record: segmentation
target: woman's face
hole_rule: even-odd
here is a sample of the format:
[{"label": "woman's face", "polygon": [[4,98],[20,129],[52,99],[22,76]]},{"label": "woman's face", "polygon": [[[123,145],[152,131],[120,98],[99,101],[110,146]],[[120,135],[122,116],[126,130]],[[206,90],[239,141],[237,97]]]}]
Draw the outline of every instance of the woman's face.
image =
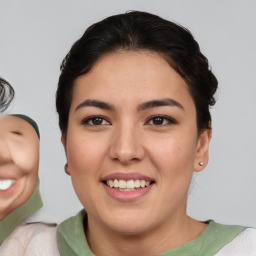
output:
[{"label": "woman's face", "polygon": [[66,172],[71,175],[73,185],[78,197],[88,213],[89,226],[109,229],[124,234],[139,234],[163,226],[168,223],[181,220],[186,216],[186,205],[188,189],[193,171],[199,171],[204,168],[197,164],[201,161],[206,164],[208,159],[208,146],[210,138],[210,131],[203,131],[199,137],[197,130],[195,105],[184,81],[158,54],[150,52],[129,52],[122,51],[102,57],[89,73],[78,78],[75,82],[69,116],[67,135],[62,137],[67,157]]},{"label": "woman's face", "polygon": [[18,117],[12,116],[1,116],[0,119],[0,220],[6,216],[11,212],[26,202],[33,192],[36,185],[38,172],[39,154],[39,139],[33,127],[26,121]]}]

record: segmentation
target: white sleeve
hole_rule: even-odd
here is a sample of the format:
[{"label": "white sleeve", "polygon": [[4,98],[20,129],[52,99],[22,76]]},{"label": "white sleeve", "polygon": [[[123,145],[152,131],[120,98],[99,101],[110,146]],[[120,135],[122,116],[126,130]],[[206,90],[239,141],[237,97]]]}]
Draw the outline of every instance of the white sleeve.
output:
[{"label": "white sleeve", "polygon": [[233,241],[228,244],[221,249],[215,256],[256,256],[256,229],[252,228],[247,228],[233,239]]},{"label": "white sleeve", "polygon": [[49,225],[41,223],[31,224],[19,225],[5,241],[0,248],[0,256],[58,256],[59,254],[57,245],[56,232],[56,226]]}]

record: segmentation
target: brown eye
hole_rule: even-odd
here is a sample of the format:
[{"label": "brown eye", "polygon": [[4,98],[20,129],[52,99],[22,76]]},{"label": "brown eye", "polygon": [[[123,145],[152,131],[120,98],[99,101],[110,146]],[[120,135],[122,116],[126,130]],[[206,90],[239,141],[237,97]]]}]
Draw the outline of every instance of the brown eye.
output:
[{"label": "brown eye", "polygon": [[176,122],[172,119],[170,117],[162,116],[154,116],[150,118],[146,123],[146,124],[151,125],[161,126],[175,124]]},{"label": "brown eye", "polygon": [[156,117],[152,119],[152,123],[155,125],[162,125],[164,121],[164,118],[160,117]]},{"label": "brown eye", "polygon": [[89,117],[82,121],[82,124],[86,125],[97,126],[104,125],[108,125],[111,123],[109,122],[104,118],[100,116],[95,116],[93,117]]},{"label": "brown eye", "polygon": [[99,117],[98,117],[91,119],[90,123],[94,125],[99,125],[103,124],[104,119]]}]

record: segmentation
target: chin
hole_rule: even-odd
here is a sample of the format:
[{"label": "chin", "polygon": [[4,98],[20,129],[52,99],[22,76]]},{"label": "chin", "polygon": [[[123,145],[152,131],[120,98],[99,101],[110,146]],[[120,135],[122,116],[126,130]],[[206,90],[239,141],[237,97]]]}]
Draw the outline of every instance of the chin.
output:
[{"label": "chin", "polygon": [[145,223],[140,223],[143,225],[132,225],[129,223],[122,223],[121,225],[117,224],[111,226],[112,231],[113,231],[118,234],[125,236],[135,236],[140,235],[146,232],[150,229],[148,226],[146,228]]},{"label": "chin", "polygon": [[131,235],[129,236],[135,235],[139,235],[146,232],[154,226],[153,223],[150,223],[150,219],[146,218],[146,217],[141,215],[138,213],[136,214],[132,213],[129,213],[125,214],[109,214],[109,216],[103,216],[106,218],[102,219],[102,220],[106,227],[114,232],[119,234],[122,235]]}]

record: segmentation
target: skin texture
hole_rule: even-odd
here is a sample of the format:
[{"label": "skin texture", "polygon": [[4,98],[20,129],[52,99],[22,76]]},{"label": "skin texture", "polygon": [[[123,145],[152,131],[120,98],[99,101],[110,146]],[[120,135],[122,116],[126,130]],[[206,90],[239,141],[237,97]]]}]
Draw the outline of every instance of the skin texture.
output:
[{"label": "skin texture", "polygon": [[[200,234],[206,225],[190,218],[186,214],[187,194],[193,171],[201,171],[208,162],[208,148],[211,135],[210,130],[203,131],[199,136],[197,129],[195,105],[184,81],[157,53],[143,51],[131,52],[120,51],[105,56],[100,59],[89,73],[77,79],[75,83],[69,117],[68,129],[67,134],[62,136],[62,142],[65,148],[67,158],[66,171],[72,178],[73,185],[78,197],[88,213],[88,226],[86,234],[91,249],[97,255],[154,255],[174,248],[194,238]],[[105,189],[101,178],[114,173],[133,173],[145,175],[155,182],[146,194],[128,202],[118,200],[110,196]],[[140,106],[146,102],[168,98],[177,101],[181,106],[153,106],[145,108]],[[94,106],[79,105],[86,100],[97,100],[111,105],[111,109],[104,109]],[[101,119],[88,119],[92,116],[101,116]],[[155,115],[168,117],[158,119]],[[204,166],[199,166],[198,162],[204,162]]]},{"label": "skin texture", "polygon": [[32,194],[36,186],[38,173],[39,157],[39,139],[33,127],[26,121],[18,117],[12,116],[1,116],[0,119],[0,179],[16,179],[16,182],[11,187],[6,190],[0,190],[0,220],[6,216],[11,212],[27,201]]}]

